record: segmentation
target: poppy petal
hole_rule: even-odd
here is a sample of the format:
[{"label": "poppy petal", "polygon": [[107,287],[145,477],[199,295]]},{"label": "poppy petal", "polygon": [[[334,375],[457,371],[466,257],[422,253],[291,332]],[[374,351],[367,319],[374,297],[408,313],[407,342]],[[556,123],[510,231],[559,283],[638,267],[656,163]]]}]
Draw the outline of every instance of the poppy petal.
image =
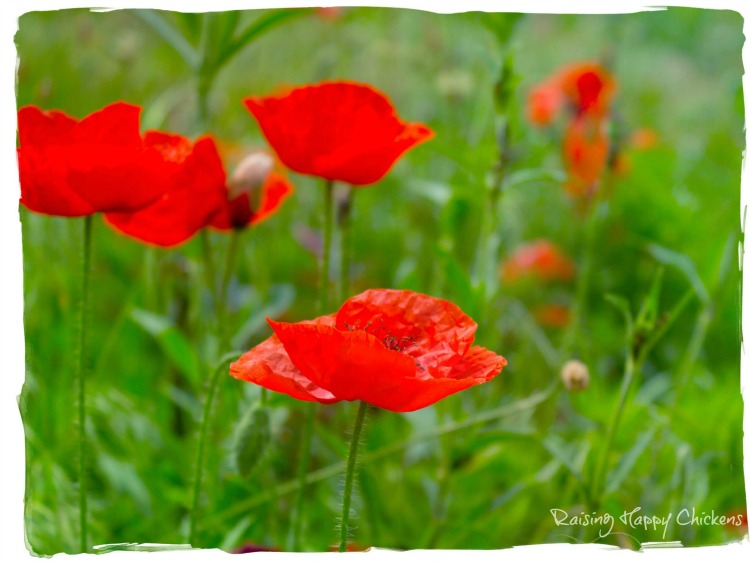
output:
[{"label": "poppy petal", "polygon": [[403,122],[386,96],[368,85],[341,81],[299,87],[277,95],[247,98],[244,102],[280,159],[287,167],[299,173],[316,176],[333,181],[340,181],[355,185],[364,185],[376,182],[386,174],[404,152],[433,136],[433,132],[425,125]]},{"label": "poppy petal", "polygon": [[342,332],[331,326],[274,322],[269,320],[270,325],[283,344],[292,362],[306,378],[329,391],[340,400],[362,400],[377,407],[392,410],[405,401],[409,389],[404,387],[403,381],[415,375],[416,367],[413,359],[401,353],[386,349],[376,337],[362,331]]},{"label": "poppy petal", "polygon": [[43,111],[33,105],[19,109],[18,116],[18,127],[20,147],[17,151],[21,189],[21,204],[34,212],[60,216],[84,216],[92,213],[96,210],[85,200],[69,187],[67,180],[67,163],[68,155],[67,146],[71,141],[73,131],[76,125],[75,120],[59,111]]},{"label": "poppy petal", "polygon": [[221,208],[214,216],[211,221],[211,226],[219,230],[229,230],[233,228],[242,228],[260,223],[277,212],[284,200],[293,193],[294,187],[283,175],[271,172],[267,177],[261,188],[260,202],[257,210],[253,210],[250,203],[250,197],[248,193],[243,193],[232,199],[225,200]]},{"label": "poppy petal", "polygon": [[444,375],[446,369],[465,354],[473,342],[477,324],[454,304],[445,300],[410,291],[386,289],[372,289],[351,298],[342,305],[336,317],[336,325],[339,330],[359,329],[368,331],[382,341],[386,339],[404,353],[418,360],[420,367],[427,370],[434,376]]},{"label": "poppy petal", "polygon": [[230,366],[230,374],[237,379],[254,383],[275,392],[281,392],[299,400],[326,403],[333,403],[340,401],[329,392],[319,387],[308,379],[294,366],[276,334],[246,353]]},{"label": "poppy petal", "polygon": [[450,395],[466,389],[472,386],[485,383],[498,375],[507,364],[506,359],[480,346],[476,346],[471,348],[457,364],[452,369],[449,377],[420,379],[405,381],[411,388],[409,399],[393,411],[405,412],[417,410],[428,406]]},{"label": "poppy petal", "polygon": [[[169,190],[151,205],[131,213],[106,213],[106,220],[119,231],[143,242],[163,247],[171,247],[183,243],[208,224],[214,214],[221,209],[225,199],[225,172],[213,139],[206,137],[198,140],[192,147],[187,139],[178,135],[169,135],[162,133],[149,133],[146,137],[147,144],[162,154],[161,158],[174,163],[177,171],[171,179]],[[177,166],[183,160],[183,166]]]}]

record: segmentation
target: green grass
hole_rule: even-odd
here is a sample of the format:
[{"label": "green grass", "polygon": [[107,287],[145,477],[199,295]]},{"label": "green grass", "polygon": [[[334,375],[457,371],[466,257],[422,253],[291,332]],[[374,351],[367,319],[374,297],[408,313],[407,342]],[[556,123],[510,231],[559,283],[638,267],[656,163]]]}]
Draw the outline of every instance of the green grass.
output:
[{"label": "green grass", "polygon": [[[602,507],[614,515],[638,506],[658,516],[685,508],[724,513],[745,507],[742,455],[742,400],[739,387],[739,273],[735,260],[739,231],[740,166],[744,143],[741,74],[742,19],[733,12],[683,9],[615,16],[496,16],[355,8],[335,22],[304,15],[258,38],[222,68],[208,96],[208,130],[226,141],[254,148],[265,145],[261,133],[242,105],[243,96],[267,93],[280,86],[341,77],[370,83],[388,93],[403,118],[428,123],[437,137],[407,155],[379,185],[358,191],[354,221],[352,293],[373,287],[407,288],[450,299],[479,321],[477,342],[507,357],[510,367],[496,380],[409,415],[378,411],[369,417],[355,499],[354,543],[365,547],[486,549],[593,538],[580,529],[555,527],[549,509],[584,510],[585,495],[622,378],[626,350],[625,323],[605,295],[621,295],[637,313],[660,266],[651,247],[655,244],[688,257],[709,295],[706,304],[695,298],[643,363],[613,443],[611,487]],[[203,278],[199,239],[171,252],[147,248],[114,232],[96,216],[93,235],[89,397],[89,533],[92,544],[128,542],[182,543],[186,534],[197,426],[212,359],[221,352],[210,333],[214,312]],[[591,369],[591,387],[575,396],[559,388],[542,395],[558,378],[563,332],[539,326],[527,311],[548,300],[572,301],[574,285],[504,287],[490,300],[471,281],[478,261],[489,171],[496,159],[493,89],[503,56],[511,52],[518,83],[508,113],[511,132],[511,174],[501,196],[498,221],[499,253],[490,257],[492,268],[523,241],[549,237],[581,264],[583,222],[557,181],[563,171],[556,133],[532,128],[523,115],[528,90],[567,62],[606,58],[619,83],[615,109],[624,129],[651,128],[661,137],[655,149],[633,155],[632,172],[617,180],[594,239],[591,284],[586,301],[581,353]],[[29,544],[39,554],[77,551],[78,535],[74,360],[80,221],[34,215],[22,209],[27,372],[21,402],[27,445],[26,527]],[[60,109],[80,117],[118,99],[143,105],[145,127],[196,134],[196,78],[187,63],[153,30],[127,10],[104,13],[66,10],[22,15],[19,34],[18,104]],[[283,395],[270,395],[270,442],[251,478],[241,478],[230,463],[233,434],[242,416],[259,401],[259,389],[227,377],[221,380],[209,434],[199,546],[229,549],[248,543],[284,546],[293,499],[304,406]],[[264,316],[295,321],[317,315],[317,259],[303,241],[322,232],[322,186],[313,179],[291,174],[297,191],[277,216],[246,234],[227,298],[235,349],[246,350],[269,335]],[[343,464],[356,406],[346,403],[319,408],[301,547],[323,551],[336,542]],[[668,538],[691,546],[723,543],[740,537],[738,531],[717,526],[671,526]],[[670,311],[692,283],[683,267],[666,266],[659,310]],[[163,13],[163,17],[197,45],[202,15]],[[633,538],[614,535],[604,541],[637,548],[640,542],[661,540],[661,532],[617,528]],[[702,313],[706,337],[691,356],[687,348]],[[220,263],[228,247],[228,236],[210,233]],[[515,25],[511,40],[499,45],[492,29]],[[249,25],[263,14],[239,13],[240,25]],[[675,406],[674,398],[682,376],[686,382]]]}]

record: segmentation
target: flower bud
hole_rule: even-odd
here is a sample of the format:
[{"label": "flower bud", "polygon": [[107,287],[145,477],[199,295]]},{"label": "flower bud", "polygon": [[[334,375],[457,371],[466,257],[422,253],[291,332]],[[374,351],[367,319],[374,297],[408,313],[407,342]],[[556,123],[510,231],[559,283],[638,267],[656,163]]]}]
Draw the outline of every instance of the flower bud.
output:
[{"label": "flower bud", "polygon": [[265,152],[259,151],[250,154],[240,161],[233,173],[230,179],[229,184],[230,197],[234,198],[244,194],[250,195],[262,186],[266,180],[274,165],[274,161],[272,157]]},{"label": "flower bud", "polygon": [[566,388],[573,392],[581,391],[587,388],[589,384],[589,372],[587,366],[579,360],[569,360],[564,365],[561,371],[560,376]]}]

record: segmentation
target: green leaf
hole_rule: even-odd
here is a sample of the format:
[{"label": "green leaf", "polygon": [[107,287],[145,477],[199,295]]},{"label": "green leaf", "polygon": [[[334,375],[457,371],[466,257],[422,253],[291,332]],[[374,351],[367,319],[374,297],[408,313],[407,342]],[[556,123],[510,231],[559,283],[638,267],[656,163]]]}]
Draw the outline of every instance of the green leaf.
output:
[{"label": "green leaf", "polygon": [[167,43],[179,54],[191,69],[196,69],[199,62],[198,55],[195,49],[185,38],[176,27],[175,27],[157,10],[131,10],[130,13],[145,23],[150,27]]},{"label": "green leaf", "polygon": [[480,291],[473,286],[470,276],[452,254],[449,250],[439,245],[436,245],[435,251],[441,266],[446,284],[450,292],[456,299],[460,299],[461,308],[469,315],[473,317],[477,316],[478,302],[478,294]]},{"label": "green leaf", "polygon": [[633,331],[633,320],[629,302],[623,296],[612,294],[605,294],[604,299],[616,307],[621,313],[625,321],[628,340],[632,339]]},{"label": "green leaf", "polygon": [[145,516],[151,512],[151,500],[148,489],[136,471],[132,463],[119,460],[112,456],[100,451],[98,454],[98,463],[101,470],[108,481],[109,487],[118,492],[126,494],[132,497],[139,509]]},{"label": "green leaf", "polygon": [[631,472],[637,461],[649,445],[655,436],[656,430],[652,428],[640,436],[630,450],[622,456],[614,469],[609,474],[607,478],[606,494],[610,494],[619,490],[623,482]]},{"label": "green leaf", "polygon": [[132,320],[155,339],[172,365],[176,368],[192,382],[197,383],[201,376],[201,361],[196,351],[186,337],[169,318],[139,309],[133,309],[129,315]]},{"label": "green leaf", "polygon": [[635,321],[635,328],[637,332],[648,334],[653,330],[659,313],[659,299],[661,291],[664,268],[659,268],[652,283],[651,287]]},{"label": "green leaf", "polygon": [[232,339],[232,347],[235,349],[241,349],[246,348],[246,342],[260,331],[266,326],[265,318],[275,318],[285,313],[294,301],[295,291],[292,285],[284,284],[272,286],[268,297],[253,314],[251,314]]},{"label": "green leaf", "polygon": [[552,434],[544,439],[542,443],[545,449],[558,461],[570,471],[570,473],[580,481],[582,480],[582,470],[587,456],[590,449],[590,444],[587,440],[580,444],[576,443],[567,443],[559,436]]},{"label": "green leaf", "polygon": [[706,304],[709,300],[709,295],[698,273],[694,262],[686,255],[656,244],[649,244],[648,249],[652,256],[662,264],[674,267],[681,271],[689,281],[701,301]]},{"label": "green leaf", "polygon": [[221,50],[217,58],[217,65],[216,70],[231,59],[241,50],[252,43],[263,34],[282,24],[312,13],[312,10],[307,8],[302,8],[298,9],[283,9],[267,11],[259,17],[242,32],[239,37],[230,42],[227,42]]}]

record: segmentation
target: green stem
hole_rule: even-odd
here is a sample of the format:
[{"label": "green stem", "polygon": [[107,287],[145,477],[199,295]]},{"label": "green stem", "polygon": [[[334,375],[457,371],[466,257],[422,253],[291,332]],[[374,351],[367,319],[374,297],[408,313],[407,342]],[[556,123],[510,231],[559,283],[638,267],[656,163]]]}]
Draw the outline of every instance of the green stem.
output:
[{"label": "green stem", "polygon": [[352,222],[351,220],[354,190],[351,186],[347,186],[347,190],[345,198],[340,202],[338,210],[338,219],[341,235],[341,256],[340,289],[341,301],[346,300],[349,296],[352,253]]},{"label": "green stem", "polygon": [[[452,421],[398,442],[388,444],[374,451],[361,455],[360,464],[374,462],[407,449],[413,446],[449,433],[455,433],[478,425],[490,423],[498,419],[533,410],[540,404],[552,397],[556,382],[549,387],[530,396],[517,400],[509,405],[505,405],[485,411],[460,421]],[[214,525],[225,524],[234,517],[244,514],[249,510],[269,502],[274,498],[290,494],[299,490],[299,481],[295,479],[274,486],[273,490],[266,490],[248,498],[238,500],[229,507],[208,517],[207,521]],[[309,473],[307,482],[319,482],[340,475],[346,464],[341,461]],[[534,438],[529,434],[517,433],[519,438]]]},{"label": "green stem", "polygon": [[88,527],[87,517],[86,454],[86,437],[85,432],[86,412],[85,391],[87,356],[87,316],[89,296],[92,215],[88,215],[84,218],[83,227],[83,237],[81,267],[81,287],[79,311],[80,325],[78,347],[78,393],[79,455],[79,506],[80,528],[80,553],[86,553],[88,541],[87,536]]},{"label": "green stem", "polygon": [[220,360],[215,368],[209,383],[208,393],[202,409],[202,418],[199,431],[199,438],[195,466],[195,477],[192,496],[192,506],[190,514],[188,538],[188,543],[194,545],[197,534],[197,515],[200,503],[205,445],[209,425],[209,421],[213,402],[216,392],[219,378],[225,371],[229,363],[233,362],[239,358],[240,354],[236,353],[231,353],[226,355]]},{"label": "green stem", "polygon": [[333,181],[328,180],[325,185],[324,208],[324,230],[323,251],[321,267],[320,308],[321,313],[327,312],[328,306],[328,292],[330,276],[329,272],[333,224],[333,191],[334,185]]},{"label": "green stem", "polygon": [[349,454],[346,467],[346,474],[342,504],[342,510],[340,530],[340,541],[339,552],[346,552],[348,536],[348,525],[350,513],[350,508],[352,492],[356,469],[357,454],[361,438],[361,435],[368,406],[366,402],[360,401],[359,406],[353,431]]}]

